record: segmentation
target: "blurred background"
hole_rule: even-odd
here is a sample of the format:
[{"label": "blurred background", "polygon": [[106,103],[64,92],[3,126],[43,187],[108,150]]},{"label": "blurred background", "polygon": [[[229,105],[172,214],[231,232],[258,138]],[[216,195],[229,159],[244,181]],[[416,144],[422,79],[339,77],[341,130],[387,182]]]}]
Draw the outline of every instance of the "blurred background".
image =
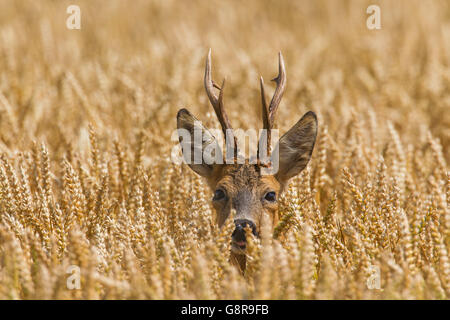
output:
[{"label": "blurred background", "polygon": [[[316,1],[253,0],[241,1],[9,0],[0,0],[0,298],[135,298],[355,299],[378,298],[397,299],[450,298],[449,254],[450,250],[449,180],[450,142],[450,2],[437,0],[371,1],[320,0]],[[233,128],[262,128],[259,77],[264,76],[267,100],[272,96],[275,85],[269,81],[278,74],[278,51],[284,54],[288,85],[278,110],[278,127],[282,135],[309,109],[318,114],[319,130],[315,150],[306,169],[292,181],[280,199],[280,220],[273,243],[253,247],[245,282],[228,263],[233,222],[220,230],[216,226],[209,187],[186,166],[175,165],[169,160],[178,109],[186,107],[209,127],[219,127],[203,87],[204,66],[209,47],[212,51],[213,77],[218,83],[227,78],[223,101]],[[82,290],[65,290],[67,265],[79,265],[83,271]],[[381,30],[367,29],[368,5],[378,5],[381,11]],[[372,265],[380,266],[382,291],[366,287],[366,277]],[[71,30],[66,27],[69,5],[80,6],[81,30]]]},{"label": "blurred background", "polygon": [[[233,127],[261,128],[259,75],[265,78],[267,99],[272,95],[274,84],[268,81],[277,75],[277,53],[282,50],[287,68],[287,89],[278,112],[278,125],[282,133],[308,110],[318,112],[320,124],[326,124],[331,137],[337,141],[344,141],[347,134],[344,129],[353,117],[383,140],[387,121],[392,122],[402,141],[407,144],[425,141],[428,130],[441,141],[446,159],[450,156],[450,1],[270,1],[199,1],[25,1],[1,0],[0,6],[0,149],[9,150],[28,146],[32,140],[44,140],[53,152],[64,152],[68,144],[83,153],[87,150],[88,123],[94,123],[104,145],[116,137],[132,142],[139,130],[144,129],[152,143],[148,144],[147,157],[163,155],[174,145],[167,142],[176,124],[175,118],[178,108],[186,107],[201,119],[216,124],[203,87],[204,62],[208,49],[213,48],[213,77],[219,83],[226,76],[227,84],[224,99]],[[381,12],[381,30],[370,30],[366,27],[367,7],[371,4],[379,5]],[[77,4],[81,11],[81,30],[69,30],[66,26],[67,6]]]}]

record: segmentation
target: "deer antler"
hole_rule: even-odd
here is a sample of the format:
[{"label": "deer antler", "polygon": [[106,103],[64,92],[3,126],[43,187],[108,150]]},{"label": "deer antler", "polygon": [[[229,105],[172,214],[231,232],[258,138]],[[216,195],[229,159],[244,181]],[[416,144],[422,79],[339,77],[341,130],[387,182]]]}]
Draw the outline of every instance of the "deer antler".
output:
[{"label": "deer antler", "polygon": [[[204,82],[206,92],[211,103],[213,107],[217,117],[221,125],[225,138],[227,137],[226,132],[227,129],[232,130],[232,127],[229,121],[223,105],[223,93],[225,85],[225,79],[224,79],[220,88],[211,78],[211,49],[209,49],[208,55],[206,61],[205,73]],[[234,141],[234,146],[236,152],[237,150],[237,144],[236,139],[233,135]],[[214,88],[219,89],[219,98],[214,92]]]},{"label": "deer antler", "polygon": [[[276,82],[276,88],[270,104],[268,108],[265,97],[264,83],[261,75],[260,80],[261,92],[262,104],[262,111],[263,129],[267,129],[267,151],[270,155],[271,128],[272,130],[275,120],[275,115],[280,102],[284,92],[286,84],[286,75],[284,61],[282,54],[279,51],[279,72],[277,77],[271,80]],[[259,155],[259,144],[258,146],[258,157]]]}]

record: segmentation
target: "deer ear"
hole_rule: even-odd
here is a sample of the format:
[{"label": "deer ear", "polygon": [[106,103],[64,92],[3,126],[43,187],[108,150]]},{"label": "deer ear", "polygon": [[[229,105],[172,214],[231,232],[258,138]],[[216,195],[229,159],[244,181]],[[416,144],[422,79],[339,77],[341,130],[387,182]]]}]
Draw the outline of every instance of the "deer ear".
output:
[{"label": "deer ear", "polygon": [[278,172],[274,175],[282,184],[286,184],[288,180],[301,172],[307,165],[311,157],[315,143],[318,125],[317,118],[314,112],[309,111],[286,133],[281,137],[275,149],[274,155],[278,155],[279,160],[278,165]]},{"label": "deer ear", "polygon": [[191,169],[198,174],[209,179],[212,176],[215,166],[223,162],[223,155],[220,146],[212,133],[208,129],[203,126],[201,122],[186,109],[180,109],[177,115],[177,126],[180,145],[181,145],[184,159]]}]

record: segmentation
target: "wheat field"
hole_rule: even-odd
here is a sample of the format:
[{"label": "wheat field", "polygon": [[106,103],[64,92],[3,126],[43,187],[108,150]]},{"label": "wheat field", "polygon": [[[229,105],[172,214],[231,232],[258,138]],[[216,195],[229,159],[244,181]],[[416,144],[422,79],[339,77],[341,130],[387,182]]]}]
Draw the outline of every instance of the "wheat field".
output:
[{"label": "wheat field", "polygon": [[[450,299],[450,118],[450,3],[446,1],[373,1],[381,7],[381,30],[369,30],[366,25],[368,1],[209,1],[52,1],[0,0],[0,299]],[[229,263],[232,218],[219,230],[211,203],[212,193],[203,180],[186,166],[172,163],[171,152],[178,142],[172,140],[178,108],[186,107],[209,127],[220,128],[203,87],[204,60],[212,47],[214,79],[227,79],[224,101],[234,128],[261,128],[259,76],[269,79],[277,74],[277,52],[282,51],[286,63],[287,88],[278,112],[277,126],[282,134],[310,109],[318,115],[319,129],[315,150],[307,168],[292,181],[280,201],[280,221],[271,237],[249,240],[247,270],[243,276]],[[66,7],[74,3],[81,9],[81,30],[68,30]],[[80,272],[79,289],[68,286],[74,265]],[[375,270],[379,274],[380,290],[367,285]],[[266,92],[272,95],[275,85],[266,83]]]}]

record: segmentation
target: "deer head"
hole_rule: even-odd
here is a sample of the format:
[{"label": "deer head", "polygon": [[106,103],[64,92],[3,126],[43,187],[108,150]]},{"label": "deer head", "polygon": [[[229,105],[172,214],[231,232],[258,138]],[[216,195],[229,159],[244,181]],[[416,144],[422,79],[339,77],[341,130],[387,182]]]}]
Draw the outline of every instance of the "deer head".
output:
[{"label": "deer head", "polygon": [[[205,178],[213,193],[212,202],[216,212],[217,222],[220,228],[229,216],[232,209],[235,210],[234,222],[235,229],[232,235],[232,260],[237,262],[241,270],[245,270],[245,259],[246,239],[245,228],[248,227],[255,236],[259,235],[263,221],[268,221],[272,228],[278,223],[278,199],[291,178],[300,173],[306,166],[310,159],[315,143],[318,125],[316,116],[312,111],[308,112],[287,132],[280,138],[275,148],[276,152],[271,155],[271,131],[274,127],[275,115],[286,86],[286,75],[283,57],[279,52],[279,75],[275,78],[276,88],[272,99],[268,107],[265,99],[264,84],[261,76],[260,80],[262,103],[262,116],[265,135],[261,135],[258,147],[258,161],[252,163],[248,159],[240,163],[236,161],[238,153],[236,139],[232,134],[233,130],[224,108],[223,99],[225,79],[220,87],[211,79],[211,49],[207,55],[204,82],[206,92],[220,123],[226,139],[226,155],[232,154],[235,160],[216,163],[201,157],[200,161],[194,161],[193,155],[196,151],[201,153],[212,146],[214,150],[221,150],[215,137],[186,109],[179,110],[177,117],[177,125],[179,133],[181,128],[193,138],[195,129],[200,130],[203,138],[199,143],[180,134],[179,138],[185,160],[193,171]],[[271,174],[263,174],[263,169],[274,162],[278,160],[278,171]],[[267,149],[269,162],[261,162],[261,149]],[[214,89],[219,89],[219,95],[215,94]],[[273,154],[277,154],[278,158],[274,159]],[[224,157],[221,153],[219,159]],[[270,217],[264,220],[263,217]]]}]

